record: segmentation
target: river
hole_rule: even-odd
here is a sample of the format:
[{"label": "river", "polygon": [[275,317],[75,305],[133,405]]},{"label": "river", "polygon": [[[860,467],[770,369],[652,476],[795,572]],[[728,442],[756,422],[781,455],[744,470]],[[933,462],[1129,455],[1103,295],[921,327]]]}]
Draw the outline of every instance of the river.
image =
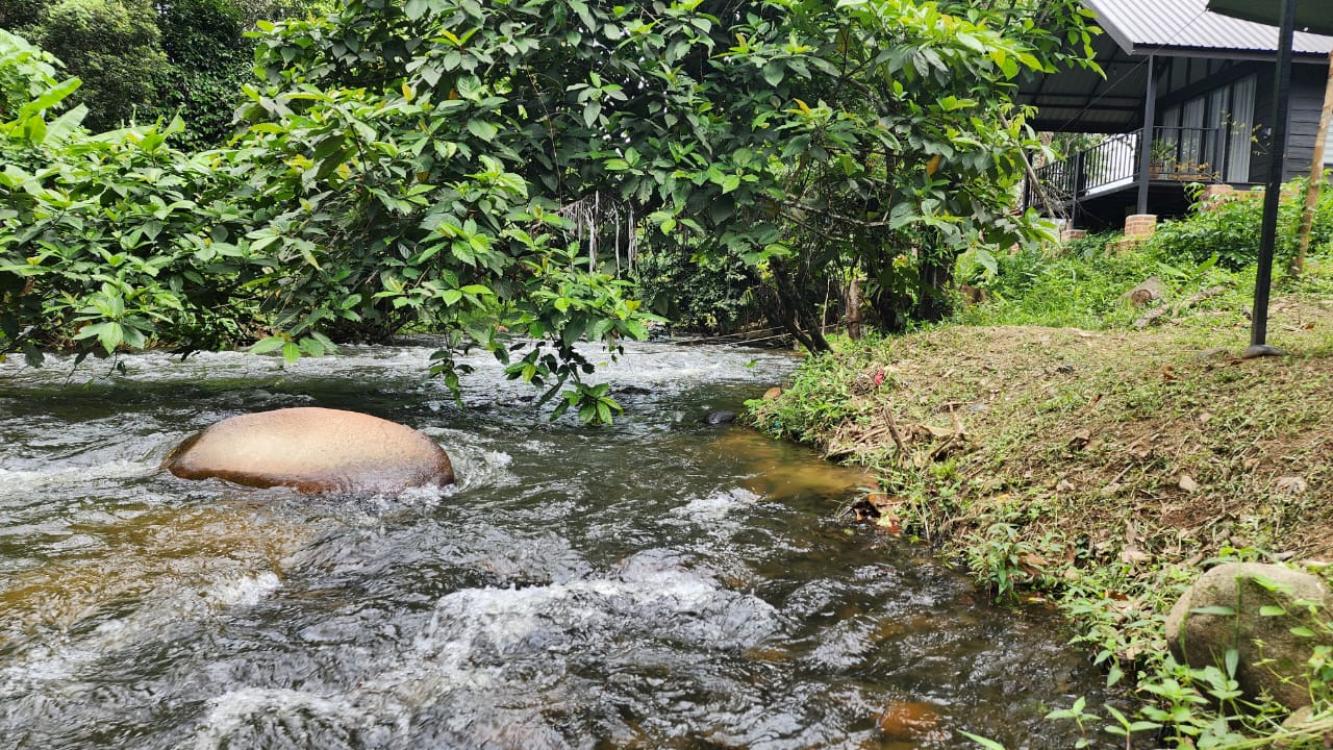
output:
[{"label": "river", "polygon": [[[1040,717],[1084,694],[1098,706],[1103,680],[1048,609],[998,607],[921,547],[849,526],[836,515],[865,477],[742,429],[702,424],[710,409],[738,409],[796,366],[791,355],[727,347],[636,344],[593,377],[612,383],[628,412],[610,429],[549,422],[528,387],[505,381],[497,364],[474,356],[461,408],[426,373],[430,346],[359,347],[285,367],[277,359],[233,353],[201,354],[182,362],[160,353],[121,358],[121,368],[55,358],[42,370],[0,363],[0,748],[962,748],[961,730],[994,737],[1011,748],[1072,748],[1076,736]],[[456,487],[388,497],[318,497],[175,479],[158,468],[167,451],[193,432],[233,414],[301,404],[353,409],[408,424],[435,438],[452,456],[460,481]]]}]

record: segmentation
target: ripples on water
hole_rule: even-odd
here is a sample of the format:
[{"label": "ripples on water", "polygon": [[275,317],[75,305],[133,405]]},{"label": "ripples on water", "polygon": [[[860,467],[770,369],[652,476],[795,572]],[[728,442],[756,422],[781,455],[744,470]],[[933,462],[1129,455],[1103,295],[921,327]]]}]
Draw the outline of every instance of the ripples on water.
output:
[{"label": "ripples on water", "polygon": [[[773,444],[739,430],[703,427],[709,409],[735,408],[790,372],[790,356],[735,349],[645,344],[597,374],[620,388],[629,413],[611,430],[548,423],[526,387],[504,381],[497,365],[477,357],[461,411],[438,383],[424,379],[430,347],[351,348],[342,355],[284,367],[275,359],[228,353],[200,355],[182,363],[162,355],[127,357],[125,375],[87,365],[71,375],[67,359],[36,371],[0,363],[0,747],[35,748],[620,748],[946,748],[966,746],[954,730],[984,733],[1019,749],[1073,746],[1039,717],[1085,693],[1096,699],[1099,681],[1048,614],[994,609],[920,550],[849,530],[831,517],[863,478],[792,447]],[[298,405],[355,409],[412,425],[436,439],[454,458],[459,486],[392,497],[298,497],[285,492],[179,481],[157,470],[166,452],[186,435],[236,413]],[[876,729],[876,717],[895,704],[939,718],[892,737]]]}]

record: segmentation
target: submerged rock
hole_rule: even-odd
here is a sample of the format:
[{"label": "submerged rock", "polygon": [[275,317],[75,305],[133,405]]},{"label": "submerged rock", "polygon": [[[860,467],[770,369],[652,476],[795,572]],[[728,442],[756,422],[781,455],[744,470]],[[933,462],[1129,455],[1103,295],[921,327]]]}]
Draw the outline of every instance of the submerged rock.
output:
[{"label": "submerged rock", "polygon": [[1246,694],[1253,698],[1265,693],[1294,710],[1310,703],[1310,689],[1305,677],[1306,664],[1319,640],[1309,628],[1311,616],[1306,602],[1321,605],[1324,613],[1333,605],[1327,586],[1316,576],[1274,564],[1234,563],[1214,567],[1197,580],[1172,609],[1165,624],[1168,643],[1176,658],[1192,667],[1223,666],[1227,651],[1234,648],[1239,658],[1235,677]]},{"label": "submerged rock", "polygon": [[718,426],[733,423],[737,418],[737,412],[721,410],[711,412],[705,416],[705,423],[711,426]]},{"label": "submerged rock", "polygon": [[164,466],[178,477],[197,480],[215,478],[253,487],[290,487],[304,493],[341,492],[397,492],[411,487],[451,484],[455,478],[448,455],[424,434],[405,426],[365,414],[321,408],[303,407],[242,415],[224,420],[188,439],[169,456]]},{"label": "submerged rock", "polygon": [[928,703],[903,701],[888,704],[875,721],[882,734],[891,739],[906,741],[933,738],[938,739],[936,729],[940,726],[941,718],[936,707]]}]

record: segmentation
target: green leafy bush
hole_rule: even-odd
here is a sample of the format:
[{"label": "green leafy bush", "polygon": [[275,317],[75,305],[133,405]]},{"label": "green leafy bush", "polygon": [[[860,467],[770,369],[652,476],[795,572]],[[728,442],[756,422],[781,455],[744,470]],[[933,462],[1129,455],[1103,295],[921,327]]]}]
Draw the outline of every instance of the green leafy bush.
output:
[{"label": "green leafy bush", "polygon": [[526,183],[485,150],[486,130],[461,143],[437,137],[452,106],[410,96],[390,107],[362,90],[320,91],[303,85],[271,99],[255,92],[247,115],[254,123],[237,148],[184,154],[166,142],[182,130],[182,122],[89,135],[79,124],[83,108],[61,111],[79,80],[56,81],[50,63],[37,63],[21,43],[4,33],[6,74],[30,73],[37,95],[18,108],[15,119],[0,123],[0,271],[0,352],[23,350],[35,362],[44,347],[65,347],[100,355],[153,346],[217,348],[260,337],[258,351],[280,350],[288,358],[322,354],[334,345],[330,337],[380,338],[410,325],[448,333],[453,344],[435,356],[435,370],[456,388],[455,347],[481,344],[509,363],[511,345],[498,334],[506,326],[536,340],[510,366],[510,375],[551,387],[550,396],[571,385],[557,412],[573,406],[587,419],[604,419],[616,410],[605,394],[579,382],[593,368],[573,346],[583,337],[596,341],[647,335],[637,303],[625,299],[626,283],[580,269],[577,251],[560,240],[561,221],[550,204],[531,199]]},{"label": "green leafy bush", "polygon": [[[1209,206],[1200,205],[1186,218],[1162,223],[1151,242],[1152,249],[1164,257],[1201,263],[1216,254],[1222,267],[1238,269],[1256,262],[1261,238],[1263,203],[1262,196],[1243,194],[1221,198]],[[1286,186],[1279,216],[1277,255],[1279,259],[1289,258],[1296,253],[1299,224],[1303,210],[1306,180],[1297,180]],[[1333,240],[1333,191],[1325,190],[1317,208],[1312,236],[1312,246],[1319,247]]]},{"label": "green leafy bush", "polygon": [[651,310],[687,330],[715,333],[728,333],[762,320],[764,313],[754,293],[759,285],[753,270],[738,258],[726,257],[705,264],[673,252],[653,252],[639,257],[634,276],[638,293]]}]

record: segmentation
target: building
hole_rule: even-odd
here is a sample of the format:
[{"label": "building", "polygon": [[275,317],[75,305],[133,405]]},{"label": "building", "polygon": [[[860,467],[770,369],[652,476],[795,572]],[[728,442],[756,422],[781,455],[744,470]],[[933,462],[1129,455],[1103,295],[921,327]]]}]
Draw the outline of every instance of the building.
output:
[{"label": "building", "polygon": [[[1025,202],[1070,221],[1072,226],[1092,229],[1119,228],[1128,216],[1137,214],[1180,215],[1191,205],[1191,185],[1223,184],[1245,190],[1267,181],[1269,147],[1267,121],[1271,118],[1278,29],[1207,12],[1207,0],[1083,0],[1105,32],[1095,43],[1096,59],[1104,72],[1073,68],[1025,80],[1019,101],[1039,108],[1035,126],[1040,131],[1070,134],[1096,134],[1069,151],[1066,159],[1036,168],[1038,180],[1025,191]],[[1287,104],[1291,116],[1284,179],[1309,174],[1328,74],[1333,38],[1297,32],[1291,95]]]}]

